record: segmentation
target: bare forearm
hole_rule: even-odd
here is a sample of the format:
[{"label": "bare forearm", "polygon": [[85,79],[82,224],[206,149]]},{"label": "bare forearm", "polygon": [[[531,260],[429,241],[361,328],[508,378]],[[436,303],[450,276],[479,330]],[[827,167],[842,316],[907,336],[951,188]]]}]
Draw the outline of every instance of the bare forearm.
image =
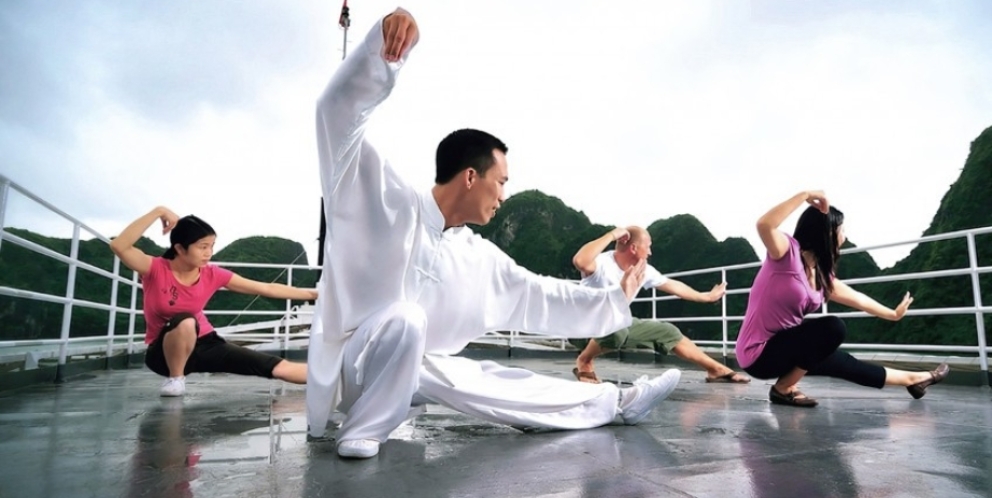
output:
[{"label": "bare forearm", "polygon": [[[841,292],[836,292],[831,296],[831,300],[840,304],[862,311],[879,318],[894,321],[898,320],[896,311],[883,305],[870,297],[862,293],[845,287]],[[835,291],[839,286],[835,281]]]},{"label": "bare forearm", "polygon": [[129,224],[110,244],[112,250],[118,252],[133,246],[147,230],[153,224],[167,211],[166,208],[160,206],[155,208],[146,214]]},{"label": "bare forearm", "polygon": [[610,244],[626,234],[626,230],[619,228],[615,228],[602,236],[587,243],[580,248],[573,258],[573,264],[581,273],[588,274],[595,271],[595,260]]},{"label": "bare forearm", "polygon": [[601,237],[587,243],[581,247],[574,257],[573,262],[577,266],[586,266],[592,263],[599,254],[600,254],[615,240],[611,231]]},{"label": "bare forearm", "polygon": [[830,297],[831,301],[868,313],[876,317],[892,321],[899,321],[904,317],[913,301],[913,299],[908,291],[898,306],[894,309],[885,306],[865,294],[853,289],[841,280],[834,280],[834,291]]},{"label": "bare forearm", "polygon": [[767,212],[758,220],[757,225],[759,232],[762,228],[771,230],[776,229],[781,225],[788,216],[805,203],[810,197],[810,192],[804,191],[797,194],[777,205]]},{"label": "bare forearm", "polygon": [[269,283],[264,286],[260,295],[264,297],[279,299],[289,299],[294,300],[307,301],[316,299],[316,291],[313,289],[306,289],[289,286],[283,284]]},{"label": "bare forearm", "polygon": [[898,320],[895,310],[887,307],[867,296],[862,294],[859,299],[857,304],[859,309],[872,315],[887,320],[894,321]]},{"label": "bare forearm", "polygon": [[696,290],[678,280],[669,279],[666,283],[658,287],[658,289],[688,301],[697,302],[709,302],[707,295]]}]

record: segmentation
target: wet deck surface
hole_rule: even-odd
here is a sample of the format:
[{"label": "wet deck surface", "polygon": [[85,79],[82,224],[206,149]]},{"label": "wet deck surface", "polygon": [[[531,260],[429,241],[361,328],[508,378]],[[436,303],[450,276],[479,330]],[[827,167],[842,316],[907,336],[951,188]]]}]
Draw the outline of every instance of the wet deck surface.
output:
[{"label": "wet deck surface", "polygon": [[[849,496],[992,496],[992,395],[987,387],[935,385],[923,400],[913,400],[903,388],[869,389],[823,378],[804,380],[803,389],[822,403],[815,410],[770,405],[767,401],[768,383],[756,380],[749,385],[715,385],[703,383],[703,371],[687,369],[677,391],[638,427],[617,425],[584,431],[527,433],[486,422],[433,405],[411,425],[400,427],[376,458],[363,461],[339,460],[330,441],[306,442],[303,388],[275,381],[227,375],[189,377],[185,399],[163,399],[156,394],[161,379],[146,370],[99,371],[60,385],[46,385],[0,394],[0,497],[168,496],[525,497],[780,496],[784,497]],[[601,361],[600,376],[630,382],[640,374],[658,375],[662,366]],[[567,360],[509,359],[502,363],[571,378]]]}]

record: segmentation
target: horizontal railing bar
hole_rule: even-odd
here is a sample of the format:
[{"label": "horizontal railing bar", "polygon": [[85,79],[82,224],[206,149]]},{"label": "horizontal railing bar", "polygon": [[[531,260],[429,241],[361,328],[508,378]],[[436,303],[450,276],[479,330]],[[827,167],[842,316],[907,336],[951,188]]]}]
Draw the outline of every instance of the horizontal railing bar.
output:
[{"label": "horizontal railing bar", "polygon": [[[28,340],[12,340],[0,341],[0,348],[9,347],[42,346],[49,345],[58,345],[62,344],[62,339],[32,339]],[[78,343],[99,342],[107,343],[109,337],[104,335],[102,336],[72,337],[68,338],[66,342],[70,344]],[[124,335],[116,335],[112,338],[114,342],[119,341],[126,344],[127,339],[138,339],[143,340],[144,334],[140,335],[136,334],[132,336]]]},{"label": "horizontal railing bar", "polygon": [[118,281],[136,287],[141,287],[130,279],[116,275],[108,271],[82,261],[74,260],[70,257],[57,252],[4,230],[3,239],[25,248],[59,261],[66,264],[74,264],[78,267],[109,279]]},{"label": "horizontal railing bar", "polygon": [[[976,313],[980,313],[987,314],[992,313],[992,306],[985,306],[979,307],[968,306],[964,307],[933,308],[907,309],[906,316],[956,315],[972,315]],[[721,321],[725,318],[717,314],[710,316],[684,317],[664,317],[654,318],[652,320],[673,322],[714,321]],[[844,318],[873,318],[874,316],[864,312],[859,311],[855,312],[831,312],[827,314],[817,313],[806,315],[809,318],[820,317],[829,315]],[[726,316],[727,321],[743,321],[744,316]],[[643,318],[647,321],[653,318]]]},{"label": "horizontal railing bar", "polygon": [[979,235],[992,233],[992,227],[984,227],[982,228],[968,229],[945,233],[925,236],[915,239],[869,246],[850,248],[841,250],[841,254],[854,253],[895,247],[914,244],[946,240],[960,238],[965,238],[969,234]]},{"label": "horizontal railing bar", "polygon": [[[924,351],[947,352],[978,353],[980,349],[978,346],[960,346],[936,345],[884,344],[848,343],[844,343],[840,346],[845,349],[856,350],[875,350],[899,352],[903,351],[908,352]],[[723,346],[722,341],[716,340],[693,340],[694,344],[708,346]],[[736,341],[728,341],[727,345],[732,347],[736,345]],[[992,346],[986,348],[987,352],[992,352]]]},{"label": "horizontal railing bar", "polygon": [[[108,311],[115,310],[122,313],[131,313],[131,309],[118,306],[113,306],[103,303],[99,303],[78,299],[69,299],[65,297],[18,289],[4,286],[0,286],[0,295],[5,295],[15,297],[62,304],[70,303],[84,307]],[[135,314],[143,314],[141,310],[136,310]]]},{"label": "horizontal railing bar", "polygon": [[[970,275],[973,271],[969,268],[959,269],[937,270],[882,276],[845,279],[842,282],[852,285],[872,283],[879,283],[909,280],[919,280],[957,276]],[[979,267],[974,271],[981,274],[984,273],[992,272],[992,267]]]},{"label": "horizontal railing bar", "polygon": [[67,220],[79,226],[92,234],[97,238],[109,244],[110,240],[91,227],[37,196],[24,188],[4,175],[0,174],[0,180],[8,184],[19,193],[45,207],[51,211],[61,216]]},{"label": "horizontal railing bar", "polygon": [[286,269],[291,268],[295,270],[300,269],[318,271],[322,269],[321,267],[308,265],[290,264],[266,263],[255,263],[233,262],[221,262],[211,262],[211,264],[228,268],[257,268],[280,269]]}]

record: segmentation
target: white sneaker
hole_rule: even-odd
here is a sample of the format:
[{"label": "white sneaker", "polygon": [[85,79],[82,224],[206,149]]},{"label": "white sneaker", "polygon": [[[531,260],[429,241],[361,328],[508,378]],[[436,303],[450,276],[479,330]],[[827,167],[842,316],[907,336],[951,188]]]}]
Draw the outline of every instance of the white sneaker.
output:
[{"label": "white sneaker", "polygon": [[185,377],[168,377],[163,383],[160,389],[160,396],[165,397],[179,397],[184,395],[185,391]]},{"label": "white sneaker", "polygon": [[656,406],[673,392],[681,377],[681,372],[676,369],[670,369],[654,379],[648,380],[645,375],[634,382],[634,386],[623,390],[623,398],[621,402],[621,414],[625,425],[635,425],[646,417]]},{"label": "white sneaker", "polygon": [[380,445],[379,441],[367,439],[362,439],[358,440],[351,440],[341,441],[337,446],[337,452],[340,457],[347,458],[362,458],[360,459],[370,458],[378,454]]}]

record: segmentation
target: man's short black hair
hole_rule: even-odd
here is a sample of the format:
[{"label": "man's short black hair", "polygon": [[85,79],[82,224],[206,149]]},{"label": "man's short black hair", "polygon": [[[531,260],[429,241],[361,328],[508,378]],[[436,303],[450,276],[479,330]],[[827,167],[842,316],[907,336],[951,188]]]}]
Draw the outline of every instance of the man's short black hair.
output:
[{"label": "man's short black hair", "polygon": [[500,140],[487,132],[471,129],[460,129],[449,134],[439,143],[436,154],[436,171],[435,184],[446,184],[464,169],[474,168],[482,177],[487,171],[495,162],[493,151],[498,150],[505,154],[507,153],[507,146]]}]

